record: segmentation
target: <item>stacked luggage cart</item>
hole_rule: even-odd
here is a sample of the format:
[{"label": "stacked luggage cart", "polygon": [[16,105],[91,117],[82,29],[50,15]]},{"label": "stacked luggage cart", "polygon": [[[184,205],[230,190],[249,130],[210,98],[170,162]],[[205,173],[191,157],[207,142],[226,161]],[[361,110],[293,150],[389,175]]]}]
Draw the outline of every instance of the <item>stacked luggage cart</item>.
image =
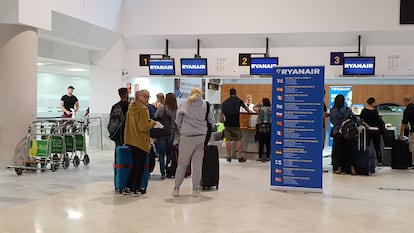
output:
[{"label": "stacked luggage cart", "polygon": [[85,123],[83,119],[78,120],[74,119],[65,119],[58,118],[54,119],[47,119],[35,121],[29,124],[27,136],[21,141],[16,148],[14,161],[13,165],[6,167],[8,168],[14,169],[17,175],[21,175],[24,170],[35,171],[39,170],[42,171],[50,170],[54,172],[61,166],[65,169],[69,168],[71,160],[75,167],[78,167],[81,161],[82,161],[86,167],[90,161],[90,159],[86,151],[85,134]]}]

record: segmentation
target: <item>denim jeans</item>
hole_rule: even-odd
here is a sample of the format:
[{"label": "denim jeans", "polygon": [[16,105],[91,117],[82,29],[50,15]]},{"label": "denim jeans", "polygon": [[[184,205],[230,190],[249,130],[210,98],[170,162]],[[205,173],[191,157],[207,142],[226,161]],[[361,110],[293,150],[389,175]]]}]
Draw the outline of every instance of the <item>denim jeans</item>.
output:
[{"label": "denim jeans", "polygon": [[170,130],[172,131],[170,135],[165,137],[161,137],[157,139],[156,144],[156,148],[159,156],[160,170],[161,175],[164,176],[166,175],[166,169],[165,158],[166,154],[173,142],[175,135],[175,131],[174,129]]}]

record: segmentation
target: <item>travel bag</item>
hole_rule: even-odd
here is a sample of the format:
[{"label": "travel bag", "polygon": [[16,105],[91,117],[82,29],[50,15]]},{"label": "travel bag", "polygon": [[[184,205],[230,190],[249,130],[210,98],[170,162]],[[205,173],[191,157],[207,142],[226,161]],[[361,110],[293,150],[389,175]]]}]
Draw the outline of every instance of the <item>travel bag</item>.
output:
[{"label": "travel bag", "polygon": [[218,189],[219,183],[219,154],[217,145],[207,145],[205,151],[204,150],[204,155],[202,167],[202,175],[201,179],[200,186],[202,186],[203,190],[212,186],[215,186],[217,190]]},{"label": "travel bag", "polygon": [[[117,146],[115,154],[114,175],[114,181],[115,191],[121,192],[128,187],[128,180],[132,170],[133,166],[133,160],[131,152],[129,146]],[[146,162],[145,162],[143,175],[141,181],[141,193],[146,193],[147,188],[148,184],[149,174],[149,153],[146,157]]]},{"label": "travel bag", "polygon": [[[179,155],[178,144],[172,144],[166,154],[166,176],[167,178],[171,178],[175,177],[176,170],[178,165],[178,157]],[[185,177],[187,177],[191,176],[191,161],[186,170]]]},{"label": "travel bag", "polygon": [[407,140],[402,140],[398,139],[393,141],[392,147],[391,168],[394,169],[406,169],[412,164],[412,160],[411,153],[409,150],[409,144]]},{"label": "travel bag", "polygon": [[373,152],[368,145],[369,145],[369,142],[367,142],[367,135],[366,137],[367,132],[366,128],[362,126],[361,125],[358,129],[357,149],[354,164],[357,174],[364,175],[370,175],[374,173],[375,173],[375,157]]}]

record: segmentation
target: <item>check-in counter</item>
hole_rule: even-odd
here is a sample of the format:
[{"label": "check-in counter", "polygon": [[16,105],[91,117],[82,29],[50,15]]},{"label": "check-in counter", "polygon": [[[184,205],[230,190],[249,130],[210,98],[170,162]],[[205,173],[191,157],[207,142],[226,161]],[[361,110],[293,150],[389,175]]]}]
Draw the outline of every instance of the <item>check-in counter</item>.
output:
[{"label": "check-in counter", "polygon": [[242,148],[243,152],[252,153],[258,153],[258,143],[255,142],[256,125],[257,121],[258,114],[256,113],[240,113],[240,126],[242,134]]}]

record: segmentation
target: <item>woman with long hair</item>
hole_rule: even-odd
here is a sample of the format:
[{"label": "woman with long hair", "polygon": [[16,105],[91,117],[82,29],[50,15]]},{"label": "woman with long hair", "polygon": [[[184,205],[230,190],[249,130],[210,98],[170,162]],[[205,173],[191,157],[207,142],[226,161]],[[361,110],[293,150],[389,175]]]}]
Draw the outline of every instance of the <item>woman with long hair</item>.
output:
[{"label": "woman with long hair", "polygon": [[155,118],[164,116],[165,113],[171,121],[170,135],[158,138],[155,141],[155,143],[159,157],[160,170],[161,174],[161,180],[165,179],[166,174],[166,170],[165,157],[167,152],[173,141],[175,136],[176,128],[175,122],[177,109],[178,108],[176,98],[173,93],[168,93],[163,103],[160,103],[154,116]]},{"label": "woman with long hair", "polygon": [[342,122],[346,119],[350,117],[354,117],[352,112],[350,108],[345,105],[345,97],[342,95],[337,95],[334,101],[334,105],[330,111],[330,121],[333,125],[331,133],[331,137],[333,137],[332,158],[332,162],[334,173],[339,174],[350,169],[351,174],[355,175],[356,173],[354,163],[353,163],[356,152],[353,147],[354,142],[345,140],[339,132],[340,127]]},{"label": "woman with long hair", "polygon": [[[254,111],[258,112],[257,122],[256,129],[257,138],[259,143],[259,158],[256,160],[264,162],[269,161],[270,152],[271,126],[272,111],[271,104],[269,98],[263,98],[262,101],[262,105],[261,105]],[[266,146],[266,156],[263,155],[264,151],[264,146]]]}]

